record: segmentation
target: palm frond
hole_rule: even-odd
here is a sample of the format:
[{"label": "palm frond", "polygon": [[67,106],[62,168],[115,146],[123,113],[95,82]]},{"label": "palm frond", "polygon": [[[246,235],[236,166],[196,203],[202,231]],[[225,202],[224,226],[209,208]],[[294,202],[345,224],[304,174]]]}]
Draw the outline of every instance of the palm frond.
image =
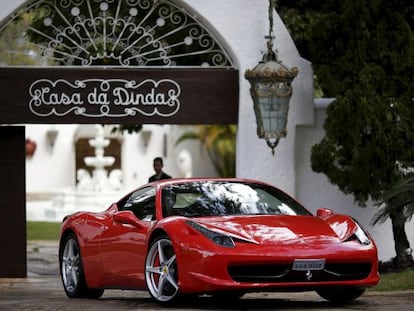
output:
[{"label": "palm frond", "polygon": [[237,128],[236,125],[197,125],[194,131],[190,131],[183,134],[178,138],[175,144],[176,145],[186,140],[199,140],[201,149],[202,147],[207,153],[218,175],[225,177],[235,177],[235,155],[236,133]]},{"label": "palm frond", "polygon": [[381,201],[377,203],[379,209],[373,218],[372,222],[374,225],[376,224],[385,222],[390,216],[398,214],[401,216],[398,218],[405,222],[411,220],[414,214],[414,176],[410,176],[404,178],[399,182],[394,185],[391,189],[383,194]]}]

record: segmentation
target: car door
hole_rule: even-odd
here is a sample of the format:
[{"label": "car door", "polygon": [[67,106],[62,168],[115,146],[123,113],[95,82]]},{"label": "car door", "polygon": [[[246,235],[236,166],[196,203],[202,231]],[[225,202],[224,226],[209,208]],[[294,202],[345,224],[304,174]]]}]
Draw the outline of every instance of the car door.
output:
[{"label": "car door", "polygon": [[[109,220],[106,230],[103,232],[101,241],[102,259],[106,277],[108,284],[115,287],[136,288],[145,288],[144,271],[144,265],[147,249],[146,244],[148,231],[155,219],[155,187],[145,187],[134,192],[128,197],[118,203],[118,212],[115,212]],[[128,214],[128,211],[133,212]]]}]

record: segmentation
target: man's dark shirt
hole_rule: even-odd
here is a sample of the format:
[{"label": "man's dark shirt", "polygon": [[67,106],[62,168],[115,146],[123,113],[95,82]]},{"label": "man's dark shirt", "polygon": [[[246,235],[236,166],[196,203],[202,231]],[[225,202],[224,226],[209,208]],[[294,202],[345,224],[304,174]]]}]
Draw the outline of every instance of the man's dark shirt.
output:
[{"label": "man's dark shirt", "polygon": [[170,179],[173,178],[169,175],[163,172],[162,172],[160,176],[159,176],[156,174],[152,175],[149,179],[148,182],[152,182],[158,180],[166,179]]}]

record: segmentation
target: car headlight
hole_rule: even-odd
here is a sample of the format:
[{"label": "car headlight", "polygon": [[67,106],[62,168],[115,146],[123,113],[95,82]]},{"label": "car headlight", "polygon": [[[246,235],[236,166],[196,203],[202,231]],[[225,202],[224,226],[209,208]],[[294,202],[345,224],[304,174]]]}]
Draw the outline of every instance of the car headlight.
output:
[{"label": "car headlight", "polygon": [[362,228],[357,224],[357,229],[354,234],[358,240],[362,245],[368,245],[372,242],[371,241],[368,236]]},{"label": "car headlight", "polygon": [[355,231],[350,237],[345,240],[348,241],[353,241],[357,240],[360,244],[365,245],[370,245],[371,243],[371,241],[368,235],[355,219],[353,219],[354,222],[356,226],[356,230]]},{"label": "car headlight", "polygon": [[187,224],[209,239],[218,245],[231,248],[235,247],[235,244],[233,240],[230,236],[219,233],[209,229],[195,222],[191,221],[187,221]]}]

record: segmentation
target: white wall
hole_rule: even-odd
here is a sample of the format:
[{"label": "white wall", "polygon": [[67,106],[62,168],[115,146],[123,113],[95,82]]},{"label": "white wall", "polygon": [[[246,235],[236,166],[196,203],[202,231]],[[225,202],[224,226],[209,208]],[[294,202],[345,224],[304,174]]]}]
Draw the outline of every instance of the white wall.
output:
[{"label": "white wall", "polygon": [[294,167],[293,167],[295,127],[296,120],[301,123],[308,122],[309,117],[313,112],[313,83],[310,63],[300,57],[290,36],[277,14],[274,15],[275,48],[278,49],[280,58],[287,67],[299,67],[299,74],[294,81],[294,91],[291,101],[291,106],[288,125],[288,137],[281,140],[274,157],[263,139],[258,139],[256,135],[256,123],[253,111],[253,105],[249,91],[250,86],[243,73],[257,64],[266,48],[265,36],[269,31],[269,22],[267,18],[269,0],[228,0],[224,1],[218,0],[203,1],[193,0],[184,1],[196,10],[215,27],[231,50],[235,52],[238,61],[237,66],[240,72],[240,97],[237,151],[237,173],[238,177],[257,178],[278,186],[289,193],[293,193],[295,181]]},{"label": "white wall", "polygon": [[0,21],[7,17],[10,14],[17,8],[25,2],[27,1],[25,0],[12,0],[14,1],[6,0],[0,0]]},{"label": "white wall", "polygon": [[[35,153],[32,158],[26,158],[26,188],[27,192],[48,192],[52,189],[56,189],[68,187],[74,185],[75,179],[75,157],[73,145],[73,137],[77,127],[76,125],[60,125],[56,127],[53,125],[26,125],[26,137],[36,142],[37,146]],[[47,130],[53,128],[58,128],[59,132],[54,147],[51,147],[46,137]]]}]

